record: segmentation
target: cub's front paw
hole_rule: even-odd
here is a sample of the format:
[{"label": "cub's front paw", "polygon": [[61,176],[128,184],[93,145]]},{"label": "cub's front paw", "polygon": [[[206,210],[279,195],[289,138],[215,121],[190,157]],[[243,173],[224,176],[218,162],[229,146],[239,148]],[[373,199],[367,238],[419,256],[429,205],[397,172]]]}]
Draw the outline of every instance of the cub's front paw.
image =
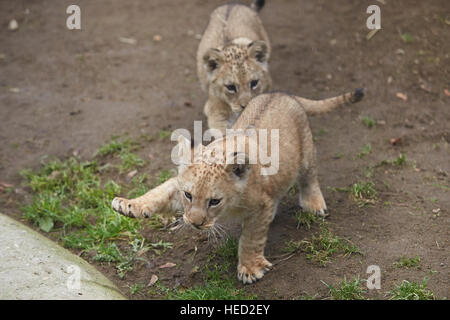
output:
[{"label": "cub's front paw", "polygon": [[111,205],[113,209],[114,210],[119,213],[126,216],[136,218],[142,217],[146,218],[150,216],[150,213],[136,203],[131,200],[130,200],[124,198],[123,198],[118,197],[114,198]]},{"label": "cub's front paw", "polygon": [[247,262],[238,265],[238,279],[245,284],[250,284],[262,278],[266,272],[272,268],[272,264],[263,257],[260,259],[256,259],[255,261]]}]

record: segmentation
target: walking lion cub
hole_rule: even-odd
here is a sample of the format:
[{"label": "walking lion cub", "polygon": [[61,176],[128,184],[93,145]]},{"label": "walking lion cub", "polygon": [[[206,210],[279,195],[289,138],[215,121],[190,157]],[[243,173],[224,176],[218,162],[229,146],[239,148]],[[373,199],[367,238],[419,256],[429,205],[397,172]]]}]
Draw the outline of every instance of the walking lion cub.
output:
[{"label": "walking lion cub", "polygon": [[[208,93],[208,99],[204,107],[204,112],[207,118],[209,128],[220,130],[224,133],[226,128],[231,128],[234,123],[252,98],[262,93],[266,93],[271,89],[272,81],[268,65],[271,53],[271,48],[268,36],[259,17],[258,13],[264,5],[265,1],[255,0],[250,7],[245,5],[232,3],[218,7],[211,13],[209,23],[200,42],[197,53],[197,73],[203,90]],[[313,115],[331,110],[347,102],[357,102],[350,99],[351,92],[340,96],[320,101],[303,99],[303,105],[307,115]]]},{"label": "walking lion cub", "polygon": [[[126,216],[139,218],[148,217],[157,212],[183,212],[183,221],[199,230],[207,230],[213,228],[217,220],[229,218],[238,219],[242,226],[238,252],[239,257],[238,272],[238,279],[244,283],[251,283],[263,277],[264,273],[273,266],[264,256],[264,250],[270,225],[275,215],[279,201],[294,183],[298,183],[300,190],[299,205],[305,210],[323,216],[327,215],[327,207],[320,188],[317,176],[316,153],[308,120],[303,104],[304,99],[280,93],[259,95],[251,100],[233,126],[233,131],[205,146],[200,145],[196,147],[193,154],[181,152],[179,161],[178,176],[167,181],[141,197],[131,200],[116,198],[111,202],[114,210]],[[270,150],[271,156],[275,156],[277,164],[263,164],[260,152],[255,160],[253,145],[259,150]],[[191,150],[191,142],[180,135],[178,150]],[[265,131],[267,140],[249,133]],[[363,98],[361,90],[359,98]]]}]

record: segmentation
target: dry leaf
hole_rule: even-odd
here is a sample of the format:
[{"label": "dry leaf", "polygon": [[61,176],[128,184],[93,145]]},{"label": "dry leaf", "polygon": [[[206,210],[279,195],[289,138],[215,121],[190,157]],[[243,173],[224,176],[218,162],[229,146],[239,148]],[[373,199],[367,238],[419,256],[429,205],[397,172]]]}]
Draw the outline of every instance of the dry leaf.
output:
[{"label": "dry leaf", "polygon": [[151,279],[147,286],[148,287],[149,287],[155,284],[158,280],[158,276],[154,274],[151,277]]},{"label": "dry leaf", "polygon": [[432,92],[431,88],[427,85],[428,84],[422,83],[420,86],[421,89],[427,92],[432,93]]},{"label": "dry leaf", "polygon": [[176,264],[174,263],[169,262],[165,263],[166,264],[160,266],[159,268],[161,269],[166,268],[171,268],[176,266]]},{"label": "dry leaf", "polygon": [[127,179],[130,180],[136,175],[138,171],[136,170],[132,170],[134,171],[130,171],[127,175]]},{"label": "dry leaf", "polygon": [[450,91],[448,89],[444,89],[444,93],[446,96],[450,96]]},{"label": "dry leaf", "polygon": [[402,142],[402,138],[400,137],[398,138],[392,138],[390,139],[390,143],[395,146],[396,145],[400,144]]},{"label": "dry leaf", "polygon": [[0,186],[2,187],[9,188],[13,187],[13,185],[8,183],[2,182],[0,182]]},{"label": "dry leaf", "polygon": [[370,31],[366,36],[366,40],[370,40],[380,29],[374,29]]},{"label": "dry leaf", "polygon": [[403,101],[407,101],[408,99],[406,94],[399,92],[397,92],[396,95],[396,97],[403,100]]},{"label": "dry leaf", "polygon": [[154,35],[153,40],[158,42],[162,40],[162,37],[159,35]]}]

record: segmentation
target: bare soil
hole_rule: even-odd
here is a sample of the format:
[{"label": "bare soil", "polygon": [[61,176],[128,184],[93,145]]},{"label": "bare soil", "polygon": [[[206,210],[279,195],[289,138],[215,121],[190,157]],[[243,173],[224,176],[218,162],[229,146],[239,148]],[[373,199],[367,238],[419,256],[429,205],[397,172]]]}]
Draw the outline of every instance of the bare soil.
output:
[{"label": "bare soil", "polygon": [[[366,269],[370,265],[379,265],[382,273],[382,289],[369,291],[367,297],[383,299],[388,291],[405,279],[420,282],[427,276],[429,289],[438,297],[449,297],[449,186],[450,95],[449,58],[450,7],[447,0],[375,2],[381,7],[382,29],[367,41],[366,8],[375,1],[340,0],[336,1],[279,0],[267,2],[261,16],[274,48],[270,66],[276,89],[315,99],[333,96],[356,87],[365,87],[367,96],[359,104],[310,120],[318,151],[319,177],[331,215],[327,220],[333,232],[352,241],[364,252],[363,256],[337,257],[326,267],[319,266],[300,253],[280,263],[260,281],[245,288],[261,298],[289,299],[308,294],[326,297],[329,291],[321,280],[329,284],[356,277],[367,279]],[[82,31],[70,31],[65,27],[67,1],[0,1],[0,181],[14,185],[19,195],[15,196],[0,193],[0,210],[20,220],[20,206],[29,196],[20,186],[19,169],[38,168],[45,155],[64,158],[76,153],[89,160],[94,151],[114,135],[138,136],[143,133],[152,135],[178,128],[192,129],[194,120],[205,120],[202,111],[206,96],[200,89],[195,70],[195,56],[199,35],[206,26],[210,12],[224,1],[179,1],[171,0],[95,1],[79,0],[82,13]],[[100,264],[95,265],[129,295],[129,285],[148,282],[155,272],[164,284],[189,286],[202,283],[201,275],[191,273],[192,267],[203,264],[211,248],[192,229],[171,235],[147,231],[145,236],[152,240],[164,238],[174,243],[174,248],[150,264],[138,266],[122,280],[111,266]],[[317,226],[297,229],[293,213],[297,201],[287,197],[272,224],[266,250],[268,257],[280,256],[286,241],[308,238],[317,231]],[[161,170],[174,168],[170,160],[171,142],[154,140],[139,151],[144,158],[150,154],[154,157],[144,169],[151,177]],[[358,181],[374,181],[379,200],[372,206],[360,207],[345,193],[333,191],[334,187],[349,187]],[[420,256],[421,268],[405,269],[392,267],[401,256]],[[404,166],[383,165],[375,168],[370,179],[365,176],[366,168],[398,157],[401,152],[405,154],[407,162]],[[361,116],[369,116],[378,122],[370,130],[361,121]],[[361,158],[357,157],[362,147],[370,143],[373,152]],[[178,268],[160,269],[155,267],[167,261],[177,263]],[[10,19],[18,20],[18,31],[7,30]],[[119,42],[119,37],[136,39],[135,45]],[[401,34],[412,34],[412,42],[403,41]],[[198,247],[197,255],[191,255],[194,246]],[[153,298],[142,294],[132,298]],[[401,138],[394,146],[389,140]],[[154,41],[154,35],[160,35],[161,41]]]}]

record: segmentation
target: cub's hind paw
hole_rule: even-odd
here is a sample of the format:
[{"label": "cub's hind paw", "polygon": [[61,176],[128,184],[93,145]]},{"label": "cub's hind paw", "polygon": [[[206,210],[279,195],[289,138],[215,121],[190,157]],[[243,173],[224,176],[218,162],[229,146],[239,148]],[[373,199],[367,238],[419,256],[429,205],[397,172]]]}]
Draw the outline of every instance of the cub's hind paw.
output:
[{"label": "cub's hind paw", "polygon": [[247,263],[239,264],[238,267],[238,277],[239,281],[241,281],[245,284],[249,284],[253,283],[262,278],[267,271],[271,270],[272,264],[263,258],[262,262]]},{"label": "cub's hind paw", "polygon": [[329,215],[326,204],[322,196],[323,195],[318,195],[318,196],[306,198],[300,198],[300,206],[303,212],[308,212],[313,213],[318,216],[324,218],[328,217]]}]

